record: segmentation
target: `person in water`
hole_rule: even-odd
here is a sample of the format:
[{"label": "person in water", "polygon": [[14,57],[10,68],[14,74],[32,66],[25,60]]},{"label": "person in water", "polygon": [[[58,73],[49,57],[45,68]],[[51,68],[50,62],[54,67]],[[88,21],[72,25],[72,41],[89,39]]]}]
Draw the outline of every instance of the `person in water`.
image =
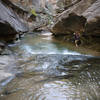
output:
[{"label": "person in water", "polygon": [[81,43],[80,37],[80,33],[79,32],[75,32],[74,34],[75,44],[77,48]]}]

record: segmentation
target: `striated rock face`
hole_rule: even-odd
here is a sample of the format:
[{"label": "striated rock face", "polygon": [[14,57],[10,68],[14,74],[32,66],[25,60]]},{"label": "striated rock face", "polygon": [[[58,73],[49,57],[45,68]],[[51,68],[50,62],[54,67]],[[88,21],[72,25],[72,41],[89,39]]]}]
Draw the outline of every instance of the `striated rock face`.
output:
[{"label": "striated rock face", "polygon": [[[55,35],[59,35],[72,33],[76,31],[83,32],[83,30],[86,35],[100,36],[100,0],[73,0],[73,2],[68,4],[65,8],[66,10],[62,12],[62,13],[57,16],[55,23],[52,28],[51,30]],[[69,0],[65,0],[67,1]]]},{"label": "striated rock face", "polygon": [[70,34],[76,31],[78,31],[82,32],[85,24],[86,22],[86,18],[82,17],[84,16],[79,16],[74,13],[69,14],[66,18],[64,18],[62,19],[55,24],[51,31],[56,35],[63,35]]},{"label": "striated rock face", "polygon": [[[28,31],[28,27],[27,27],[28,25],[30,30],[30,31],[34,31],[32,30],[37,29],[41,27],[44,27],[49,24],[52,18],[53,9],[52,8],[52,4],[54,4],[55,5],[53,0],[0,0],[0,40],[12,41],[14,38],[15,40],[16,34],[23,33]],[[25,24],[23,23],[27,23],[27,25]],[[33,14],[32,12],[33,9]]]},{"label": "striated rock face", "polygon": [[[16,13],[17,11],[18,16],[19,14],[21,18],[24,19],[24,22],[28,22],[27,23],[29,27],[30,31],[32,31],[40,29],[40,30],[43,29],[47,29],[47,26],[52,23],[53,17],[54,16],[56,11],[54,10],[56,7],[57,0],[8,0],[12,3],[11,7]],[[3,0],[5,1],[7,0]],[[9,3],[8,4],[9,6]]]},{"label": "striated rock face", "polygon": [[100,36],[100,0],[98,0],[92,4],[92,6],[87,9],[82,15],[87,18],[87,23],[85,27],[86,32],[85,30],[85,32],[88,34],[90,34],[96,36]]},{"label": "striated rock face", "polygon": [[7,5],[7,4],[4,0],[0,0],[0,39],[2,40],[6,40],[7,42],[13,40],[17,33],[18,35],[21,31],[23,33],[27,31],[28,31],[28,27],[22,22],[19,16],[15,13],[11,7]]}]

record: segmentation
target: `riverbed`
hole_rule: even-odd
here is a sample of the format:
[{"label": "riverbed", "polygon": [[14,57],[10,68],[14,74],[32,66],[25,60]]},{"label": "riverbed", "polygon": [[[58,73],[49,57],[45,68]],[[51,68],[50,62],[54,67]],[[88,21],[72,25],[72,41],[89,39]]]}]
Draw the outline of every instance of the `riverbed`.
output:
[{"label": "riverbed", "polygon": [[3,87],[2,86],[3,91],[0,96],[0,100],[100,100],[100,57],[95,55],[92,50],[88,50],[81,48],[76,48],[73,44],[65,43],[62,41],[58,40],[53,37],[51,33],[47,32],[39,33],[37,34],[36,32],[25,35],[25,37],[15,44],[9,45],[10,48],[14,54],[16,58],[16,66],[12,68],[12,74],[14,74],[14,76],[8,84]]}]

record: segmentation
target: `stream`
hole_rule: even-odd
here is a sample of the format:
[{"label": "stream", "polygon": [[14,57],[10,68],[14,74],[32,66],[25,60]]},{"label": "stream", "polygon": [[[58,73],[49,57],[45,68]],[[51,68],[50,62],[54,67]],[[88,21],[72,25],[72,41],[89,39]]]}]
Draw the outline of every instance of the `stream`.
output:
[{"label": "stream", "polygon": [[85,52],[86,53],[79,52],[74,50],[70,44],[63,43],[62,41],[54,39],[51,34],[52,33],[44,33],[46,32],[38,34],[36,33],[32,33],[28,34],[17,43],[9,46],[14,53],[16,57],[16,65],[17,67],[12,68],[12,73],[15,73],[15,77],[3,88],[4,92],[0,95],[0,100],[100,100],[100,58],[99,56],[97,57]]}]

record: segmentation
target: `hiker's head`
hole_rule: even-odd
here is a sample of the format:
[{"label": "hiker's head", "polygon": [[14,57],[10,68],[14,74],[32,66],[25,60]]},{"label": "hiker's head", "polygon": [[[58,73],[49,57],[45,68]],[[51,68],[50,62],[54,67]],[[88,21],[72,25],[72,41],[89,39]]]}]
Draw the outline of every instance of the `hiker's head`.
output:
[{"label": "hiker's head", "polygon": [[77,34],[81,33],[79,31],[75,31],[76,35]]}]

